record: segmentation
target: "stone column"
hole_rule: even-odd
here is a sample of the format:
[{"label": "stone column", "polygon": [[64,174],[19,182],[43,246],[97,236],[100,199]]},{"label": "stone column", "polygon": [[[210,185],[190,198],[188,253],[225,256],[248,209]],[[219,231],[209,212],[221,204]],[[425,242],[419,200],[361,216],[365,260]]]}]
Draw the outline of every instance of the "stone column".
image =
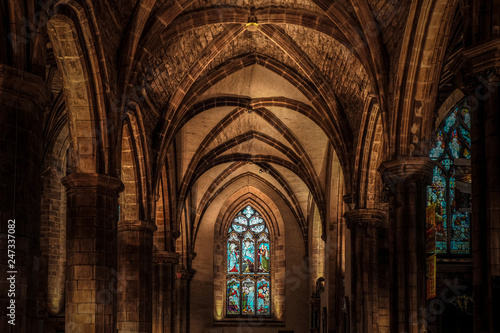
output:
[{"label": "stone column", "polygon": [[386,183],[391,188],[389,225],[388,223],[390,263],[390,302],[391,332],[406,332],[411,333],[426,332],[425,318],[419,317],[425,308],[426,295],[425,228],[426,186],[431,182],[434,164],[429,158],[417,157],[412,157],[384,162],[379,169]]},{"label": "stone column", "polygon": [[155,225],[148,221],[136,221],[122,220],[118,222],[118,295],[117,328],[119,332],[138,332],[143,333],[152,332],[152,279],[153,247],[153,234],[156,229]]},{"label": "stone column", "polygon": [[346,224],[350,231],[351,265],[351,286],[352,290],[351,315],[351,328],[353,332],[378,332],[378,241],[378,229],[384,226],[385,218],[385,212],[375,209],[356,209],[345,213]]},{"label": "stone column", "polygon": [[87,174],[75,173],[66,177],[61,181],[67,190],[68,197],[67,204],[68,209],[66,302],[65,312],[66,318],[66,331],[80,333],[94,332],[111,333],[116,333],[117,279],[117,234],[118,212],[118,197],[124,186],[119,179],[101,174]]},{"label": "stone column", "polygon": [[182,269],[176,272],[176,303],[177,307],[176,322],[176,333],[186,333],[190,332],[189,326],[190,322],[189,320],[190,316],[189,314],[190,308],[190,283],[195,273],[195,271],[191,269]]},{"label": "stone column", "polygon": [[180,255],[175,252],[159,251],[154,254],[153,265],[153,332],[175,332],[175,308],[175,268],[179,261]]},{"label": "stone column", "polygon": [[[0,64],[0,232],[0,275],[1,279],[0,284],[0,332],[37,332],[37,306],[39,259],[39,241],[41,186],[42,119],[44,108],[49,96],[44,82],[41,77]],[[15,295],[7,296],[11,286]],[[15,326],[7,323],[15,318]],[[10,282],[7,277],[15,277]],[[7,317],[12,312],[16,316]],[[8,306],[16,308],[7,310]],[[11,305],[13,299],[15,304]]]},{"label": "stone column", "polygon": [[464,60],[459,72],[464,78],[465,89],[468,93],[467,99],[471,107],[471,133],[472,149],[471,153],[472,179],[472,237],[471,241],[473,262],[474,325],[475,331],[480,332],[500,332],[500,326],[500,264],[500,112],[500,37],[476,44],[472,47],[464,49],[463,54]]}]

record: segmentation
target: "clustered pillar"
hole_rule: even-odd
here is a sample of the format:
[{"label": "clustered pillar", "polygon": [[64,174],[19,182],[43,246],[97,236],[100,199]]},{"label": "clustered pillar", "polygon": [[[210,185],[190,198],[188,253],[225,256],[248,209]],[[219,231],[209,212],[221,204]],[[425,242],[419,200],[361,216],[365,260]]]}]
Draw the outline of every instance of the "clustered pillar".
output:
[{"label": "clustered pillar", "polygon": [[175,275],[176,265],[178,264],[180,255],[175,252],[159,251],[154,254],[153,273],[153,332],[175,332],[175,316],[176,310],[174,306],[175,302]]},{"label": "clustered pillar", "polygon": [[117,233],[118,211],[118,197],[124,186],[119,179],[99,174],[86,174],[76,173],[65,177],[62,181],[67,190],[68,199],[67,254],[66,312],[66,331],[82,333],[93,332],[116,333],[117,289]]},{"label": "clustered pillar", "polygon": [[117,327],[120,332],[137,332],[142,333],[151,332],[152,328],[152,286],[151,286],[153,258],[153,234],[156,229],[155,225],[148,221],[134,221],[124,220],[118,222],[118,300]]},{"label": "clustered pillar", "polygon": [[379,169],[391,191],[389,225],[388,225],[390,261],[390,304],[391,332],[400,332],[417,333],[426,331],[425,318],[420,318],[425,311],[426,291],[425,229],[426,186],[431,182],[434,164],[429,158],[419,157],[410,157],[384,162]]},{"label": "clustered pillar", "polygon": [[480,83],[474,89],[475,99],[472,103],[472,125],[471,129],[472,147],[472,240],[474,311],[475,330],[479,332],[500,332],[500,319],[498,315],[500,311],[500,175],[499,171],[500,157],[500,68],[498,73],[489,77],[487,73],[479,74],[475,81]]},{"label": "clustered pillar", "polygon": [[351,318],[351,330],[354,332],[378,332],[378,281],[377,277],[378,273],[378,230],[384,226],[385,218],[385,212],[375,209],[356,209],[345,213],[346,225],[350,229],[351,263],[351,289],[352,293]]},{"label": "clustered pillar", "polygon": [[[1,262],[0,300],[0,332],[37,332],[37,298],[38,288],[40,211],[41,189],[42,115],[49,95],[42,78],[5,65],[0,65],[0,206],[0,248]],[[15,326],[7,324],[12,318],[6,315],[12,311],[7,309],[13,299],[15,303]],[[6,280],[13,276],[15,280]],[[6,273],[13,271],[17,273]],[[10,289],[15,295],[11,294]]]}]

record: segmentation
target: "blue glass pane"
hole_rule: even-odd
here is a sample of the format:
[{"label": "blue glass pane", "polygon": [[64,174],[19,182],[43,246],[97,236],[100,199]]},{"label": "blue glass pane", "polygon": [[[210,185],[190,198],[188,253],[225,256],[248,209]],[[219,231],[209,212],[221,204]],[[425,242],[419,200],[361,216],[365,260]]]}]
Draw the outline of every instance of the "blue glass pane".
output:
[{"label": "blue glass pane", "polygon": [[263,223],[263,219],[259,217],[256,216],[250,219],[250,225],[254,225],[258,224]]},{"label": "blue glass pane", "polygon": [[457,130],[454,130],[452,133],[452,137],[450,142],[448,145],[449,148],[452,156],[455,158],[459,158],[460,156],[460,152],[461,144],[459,141],[458,137]]},{"label": "blue glass pane", "polygon": [[471,141],[470,132],[462,127],[460,129],[462,137],[463,137],[468,145],[471,146]]},{"label": "blue glass pane", "polygon": [[258,233],[263,231],[265,227],[266,226],[262,224],[262,225],[255,226],[251,227],[251,230],[256,233]]},{"label": "blue glass pane", "polygon": [[243,211],[243,215],[244,215],[248,218],[250,218],[255,212],[251,206],[247,206]]},{"label": "blue glass pane", "polygon": [[243,242],[243,246],[242,269],[242,273],[247,274],[249,274],[254,273],[255,269],[255,243],[253,239],[253,235],[249,233],[246,233]]},{"label": "blue glass pane", "polygon": [[255,312],[255,283],[252,279],[248,278],[243,281],[242,286],[242,313],[245,314],[254,314]]},{"label": "blue glass pane", "polygon": [[246,218],[240,216],[240,217],[235,218],[234,221],[234,222],[239,224],[242,225],[246,225],[244,226],[248,225],[248,223],[247,219],[244,219]]},{"label": "blue glass pane", "polygon": [[240,294],[239,281],[234,278],[227,281],[227,314],[231,315],[240,314]]},{"label": "blue glass pane", "polygon": [[443,135],[440,131],[437,135],[436,139],[437,141],[435,147],[431,149],[430,155],[429,157],[433,159],[439,159],[440,155],[441,156],[445,149],[445,147]]},{"label": "blue glass pane", "polygon": [[453,111],[446,120],[445,123],[444,130],[446,133],[450,131],[451,127],[452,128],[456,121],[456,111]]},{"label": "blue glass pane", "polygon": [[247,230],[247,228],[243,226],[237,224],[233,224],[233,226],[232,226],[236,232],[241,233]]},{"label": "blue glass pane", "polygon": [[264,315],[269,315],[270,313],[270,287],[269,282],[267,279],[263,278],[257,281],[257,314]]}]

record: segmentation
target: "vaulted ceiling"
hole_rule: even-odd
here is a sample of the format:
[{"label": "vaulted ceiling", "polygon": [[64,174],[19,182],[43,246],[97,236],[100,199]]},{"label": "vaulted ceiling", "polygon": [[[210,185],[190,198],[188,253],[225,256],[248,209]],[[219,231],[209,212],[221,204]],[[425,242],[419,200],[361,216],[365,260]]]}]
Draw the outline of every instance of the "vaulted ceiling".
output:
[{"label": "vaulted ceiling", "polygon": [[[311,204],[316,204],[324,221],[327,209],[328,168],[332,168],[331,160],[338,163],[346,176],[346,184],[358,181],[353,170],[365,170],[373,176],[385,147],[392,116],[389,110],[402,84],[400,73],[405,54],[405,31],[417,28],[408,24],[409,14],[418,17],[418,9],[411,7],[411,1],[377,0],[120,0],[94,1],[93,17],[102,43],[99,55],[105,63],[117,65],[102,68],[109,80],[105,88],[117,96],[127,96],[139,121],[145,146],[151,157],[148,161],[152,184],[158,184],[165,167],[169,169],[168,177],[178,202],[175,209],[182,209],[188,202],[192,211],[201,212],[224,191],[237,191],[246,182],[275,192],[287,203],[302,228],[307,231],[306,217]],[[61,87],[60,70],[53,73],[53,92]],[[370,158],[360,159],[362,152],[375,149]],[[258,23],[258,29],[250,29],[249,21]],[[452,44],[461,41],[455,32]],[[367,184],[375,181],[364,179]]]}]

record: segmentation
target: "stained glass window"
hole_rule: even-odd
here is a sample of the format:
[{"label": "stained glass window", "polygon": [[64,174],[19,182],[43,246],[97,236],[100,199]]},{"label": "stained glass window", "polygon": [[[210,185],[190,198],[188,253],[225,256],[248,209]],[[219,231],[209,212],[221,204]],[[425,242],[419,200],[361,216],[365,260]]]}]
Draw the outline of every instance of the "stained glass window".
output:
[{"label": "stained glass window", "polygon": [[[470,109],[466,103],[460,103],[447,114],[436,132],[435,142],[430,152],[430,158],[438,163],[433,172],[432,184],[427,188],[427,197],[428,215],[431,207],[430,219],[431,223],[427,226],[431,231],[427,231],[428,243],[428,252],[442,254],[470,254],[470,229],[471,225],[470,198],[470,188],[471,176],[470,168],[471,148],[470,125],[471,127]],[[429,242],[433,243],[429,248]]]},{"label": "stained glass window", "polygon": [[227,234],[227,245],[226,312],[228,316],[271,316],[270,302],[271,284],[270,280],[271,264],[271,251],[269,231],[263,218],[257,211],[250,206],[246,206],[232,221]]}]

